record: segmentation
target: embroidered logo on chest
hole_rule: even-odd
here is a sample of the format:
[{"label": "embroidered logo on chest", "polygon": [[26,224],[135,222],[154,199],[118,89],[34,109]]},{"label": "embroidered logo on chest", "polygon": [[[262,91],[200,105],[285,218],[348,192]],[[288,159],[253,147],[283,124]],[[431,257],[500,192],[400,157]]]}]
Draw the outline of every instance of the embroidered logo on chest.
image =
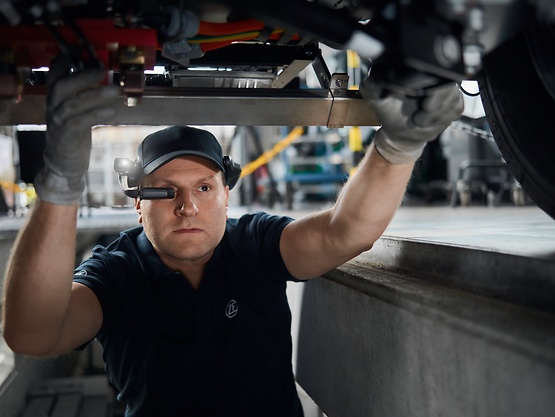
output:
[{"label": "embroidered logo on chest", "polygon": [[238,303],[234,300],[230,300],[227,305],[225,311],[225,313],[228,318],[232,318],[236,316],[238,312]]}]

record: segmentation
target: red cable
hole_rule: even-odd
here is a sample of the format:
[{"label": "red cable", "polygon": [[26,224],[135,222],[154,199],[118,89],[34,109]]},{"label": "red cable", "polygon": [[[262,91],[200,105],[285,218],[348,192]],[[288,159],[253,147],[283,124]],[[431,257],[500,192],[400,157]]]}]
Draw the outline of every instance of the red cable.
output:
[{"label": "red cable", "polygon": [[216,23],[200,21],[198,33],[199,35],[218,36],[227,35],[245,32],[258,31],[264,28],[264,22],[254,19],[222,23]]}]

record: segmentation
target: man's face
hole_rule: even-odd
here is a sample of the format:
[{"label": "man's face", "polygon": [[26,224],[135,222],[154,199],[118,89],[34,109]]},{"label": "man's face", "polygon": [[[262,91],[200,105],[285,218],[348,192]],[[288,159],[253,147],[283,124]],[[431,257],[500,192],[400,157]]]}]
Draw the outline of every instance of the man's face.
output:
[{"label": "man's face", "polygon": [[202,265],[208,261],[223,236],[226,225],[229,188],[224,185],[221,171],[211,162],[203,158],[188,156],[174,159],[144,178],[143,183],[144,187],[167,187],[175,189],[175,197],[171,199],[149,200],[136,200],[136,209],[147,236],[164,263],[174,270],[178,270],[184,267]]}]

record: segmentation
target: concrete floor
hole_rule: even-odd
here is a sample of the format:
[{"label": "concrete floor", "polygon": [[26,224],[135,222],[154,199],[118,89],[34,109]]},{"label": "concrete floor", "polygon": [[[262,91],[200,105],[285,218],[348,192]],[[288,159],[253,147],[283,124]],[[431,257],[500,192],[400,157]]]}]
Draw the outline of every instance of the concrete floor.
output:
[{"label": "concrete floor", "polygon": [[420,207],[400,208],[385,235],[448,245],[472,248],[522,256],[555,260],[555,220],[536,207],[523,207]]},{"label": "concrete floor", "polygon": [[[477,206],[462,207],[436,206],[401,206],[383,236],[422,242],[462,247],[551,260],[555,261],[555,220],[535,206],[516,207],[512,206],[491,207]],[[320,209],[323,205],[301,204],[298,210],[289,211],[276,208],[271,210],[263,207],[251,207],[250,211],[258,209],[287,215],[297,218]],[[245,208],[232,209],[231,215],[242,212]]]}]

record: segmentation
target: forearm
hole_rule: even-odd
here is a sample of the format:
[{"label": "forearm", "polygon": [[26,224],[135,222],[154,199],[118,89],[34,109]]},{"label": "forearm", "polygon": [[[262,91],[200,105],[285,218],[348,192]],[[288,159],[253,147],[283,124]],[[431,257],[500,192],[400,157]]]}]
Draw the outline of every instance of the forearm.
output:
[{"label": "forearm", "polygon": [[358,168],[356,174],[352,176],[340,194],[331,214],[330,225],[331,239],[335,240],[341,246],[354,251],[360,251],[370,248],[375,241],[380,237],[389,224],[396,211],[401,203],[414,167],[414,163],[402,164],[392,164],[382,158],[374,148],[370,147],[365,157]]},{"label": "forearm", "polygon": [[[400,204],[413,168],[413,164],[393,165],[385,160],[371,147],[359,166],[355,175],[351,177],[341,192],[336,203],[331,209],[310,215],[292,223],[285,228],[280,243],[280,249],[289,272],[299,279],[313,278],[340,265],[372,247],[373,243],[379,238],[389,223]],[[308,258],[312,262],[305,262]]]},{"label": "forearm", "polygon": [[71,297],[71,285],[75,260],[76,220],[78,205],[55,205],[38,200],[26,224],[20,233],[15,243],[6,273],[4,293],[4,336],[13,348],[38,344],[47,347],[56,343],[62,328]]}]

